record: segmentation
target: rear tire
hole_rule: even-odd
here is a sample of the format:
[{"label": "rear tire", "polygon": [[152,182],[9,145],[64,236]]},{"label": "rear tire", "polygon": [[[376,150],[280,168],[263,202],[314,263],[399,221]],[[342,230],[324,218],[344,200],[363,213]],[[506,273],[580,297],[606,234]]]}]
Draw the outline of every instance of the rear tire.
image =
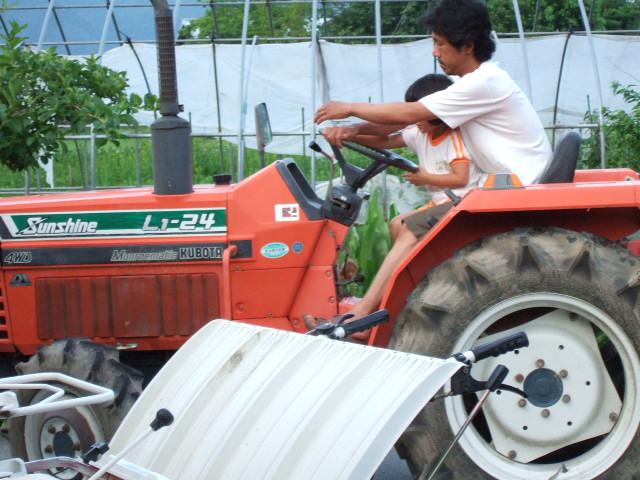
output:
[{"label": "rear tire", "polygon": [[[637,352],[640,344],[639,299],[640,263],[628,250],[593,235],[551,228],[529,229],[488,237],[463,249],[451,259],[434,269],[412,294],[394,329],[390,348],[440,357],[486,342],[489,335],[525,330],[532,344],[523,350],[479,363],[471,370],[475,379],[486,380],[493,364],[502,363],[511,370],[505,382],[533,394],[525,404],[518,403],[519,397],[508,391],[490,395],[481,415],[472,423],[447,459],[442,477],[468,480],[483,479],[631,479],[640,474],[640,441],[636,436],[640,419],[640,363]],[[468,398],[456,397],[428,404],[398,443],[399,454],[407,459],[412,472],[419,475],[426,463],[433,466],[464,422],[478,396]]]},{"label": "rear tire", "polygon": [[[107,403],[68,409],[11,419],[9,423],[9,438],[12,454],[27,461],[58,456],[77,456],[88,450],[92,444],[102,441],[109,441],[125,416],[142,391],[142,373],[117,361],[120,353],[115,348],[80,338],[55,340],[51,345],[41,347],[27,362],[16,365],[18,374],[27,374],[47,372],[58,372],[114,390],[115,398]],[[50,395],[42,391],[37,392],[22,391],[19,398],[21,406],[35,403]],[[65,384],[65,398],[82,396],[82,392]],[[76,477],[75,472],[55,472],[58,478],[72,479]]]}]

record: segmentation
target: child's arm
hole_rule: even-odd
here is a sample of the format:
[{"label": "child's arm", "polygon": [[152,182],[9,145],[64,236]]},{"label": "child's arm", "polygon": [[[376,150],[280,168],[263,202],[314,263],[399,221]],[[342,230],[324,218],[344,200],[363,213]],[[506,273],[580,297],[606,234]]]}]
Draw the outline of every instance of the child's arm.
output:
[{"label": "child's arm", "polygon": [[382,149],[392,149],[405,147],[406,144],[403,138],[402,134],[394,134],[386,136],[362,135],[356,135],[353,141],[360,144],[371,147]]},{"label": "child's arm", "polygon": [[469,169],[470,165],[468,161],[455,163],[451,165],[453,172],[445,174],[433,174],[427,173],[420,165],[418,172],[414,173],[407,173],[403,175],[405,179],[416,186],[431,185],[440,188],[460,188],[466,186],[469,181]]}]

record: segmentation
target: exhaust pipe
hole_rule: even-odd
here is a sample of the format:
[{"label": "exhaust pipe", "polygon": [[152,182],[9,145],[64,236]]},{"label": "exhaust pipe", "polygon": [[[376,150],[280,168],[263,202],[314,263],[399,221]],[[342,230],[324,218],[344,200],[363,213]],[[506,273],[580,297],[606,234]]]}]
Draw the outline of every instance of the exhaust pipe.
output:
[{"label": "exhaust pipe", "polygon": [[187,194],[193,192],[191,124],[177,115],[183,108],[178,102],[177,87],[177,76],[173,22],[173,16],[167,0],[151,0],[155,14],[155,18],[158,58],[158,69],[160,96],[160,117],[151,124],[152,148],[154,176],[154,193],[158,195],[174,195]]}]

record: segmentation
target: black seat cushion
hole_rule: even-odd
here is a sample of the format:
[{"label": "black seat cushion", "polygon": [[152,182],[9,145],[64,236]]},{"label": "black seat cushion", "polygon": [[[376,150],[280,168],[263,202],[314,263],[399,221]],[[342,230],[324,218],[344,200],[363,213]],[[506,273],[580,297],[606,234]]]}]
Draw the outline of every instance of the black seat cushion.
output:
[{"label": "black seat cushion", "polygon": [[547,167],[536,183],[569,183],[573,181],[577,162],[579,155],[582,139],[580,133],[574,130],[570,130],[563,135],[558,142],[553,152],[552,160]]}]

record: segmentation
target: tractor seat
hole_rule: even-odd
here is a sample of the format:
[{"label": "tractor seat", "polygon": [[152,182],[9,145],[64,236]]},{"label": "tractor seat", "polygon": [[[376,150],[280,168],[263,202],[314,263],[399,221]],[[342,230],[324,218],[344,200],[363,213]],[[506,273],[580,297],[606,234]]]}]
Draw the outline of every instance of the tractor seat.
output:
[{"label": "tractor seat", "polygon": [[554,148],[551,161],[536,183],[542,184],[557,183],[569,183],[573,181],[577,162],[579,155],[582,137],[576,130],[571,130],[564,133]]}]

